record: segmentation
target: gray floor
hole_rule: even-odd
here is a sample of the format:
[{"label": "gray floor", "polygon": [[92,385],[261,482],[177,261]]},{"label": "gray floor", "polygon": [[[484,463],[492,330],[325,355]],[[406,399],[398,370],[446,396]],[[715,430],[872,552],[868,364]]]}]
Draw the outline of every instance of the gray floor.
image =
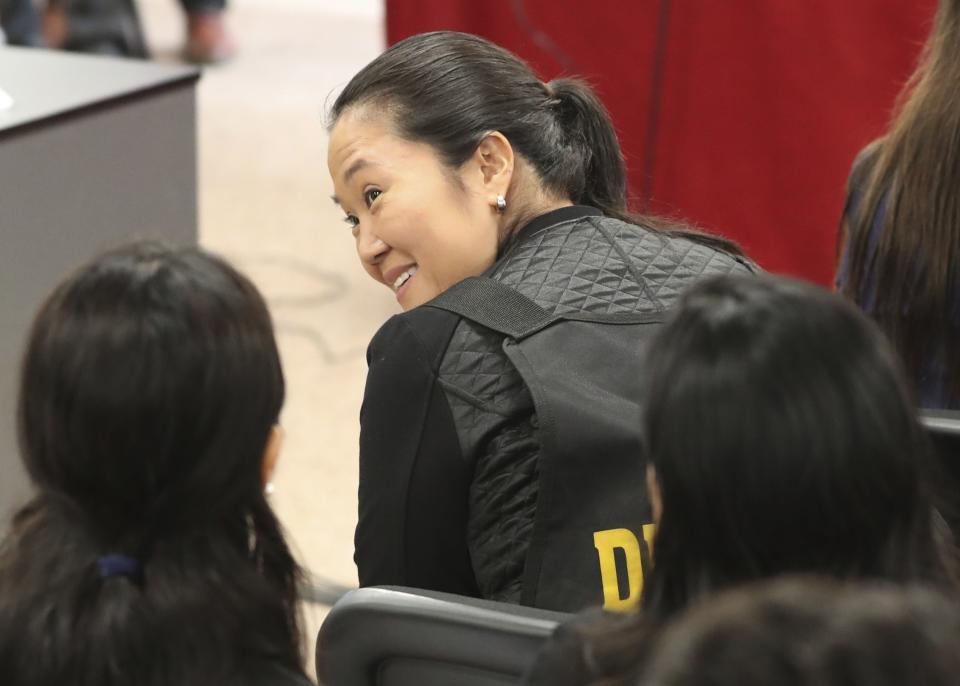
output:
[{"label": "gray floor", "polygon": [[[201,236],[202,245],[228,256],[251,275],[270,301],[277,328],[288,386],[288,399],[282,420],[287,438],[276,478],[275,505],[304,563],[314,572],[343,584],[357,583],[351,556],[356,509],[358,415],[366,369],[364,356],[366,343],[381,323],[398,309],[391,293],[368,278],[358,264],[350,232],[330,198],[333,189],[326,170],[326,136],[322,121],[325,101],[383,47],[382,11],[379,0],[240,0],[231,4],[229,20],[241,52],[233,62],[207,70],[200,83],[199,120]],[[171,59],[182,39],[183,20],[175,0],[140,0],[140,5],[149,41],[160,59]],[[323,613],[308,607],[312,632]]]}]

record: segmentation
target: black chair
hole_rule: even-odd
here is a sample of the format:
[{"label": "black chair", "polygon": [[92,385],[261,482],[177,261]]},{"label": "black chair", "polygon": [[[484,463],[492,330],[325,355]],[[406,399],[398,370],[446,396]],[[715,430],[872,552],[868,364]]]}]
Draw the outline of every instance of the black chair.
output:
[{"label": "black chair", "polygon": [[941,458],[944,462],[943,466],[953,473],[960,474],[960,450],[960,411],[934,410],[921,410],[919,418],[928,431]]},{"label": "black chair", "polygon": [[[928,410],[921,410],[920,419],[930,435],[938,457],[942,471],[946,477],[960,484],[960,411]],[[960,500],[960,492],[955,495]]]},{"label": "black chair", "polygon": [[941,512],[953,531],[955,539],[960,543],[960,411],[921,410],[920,419],[930,435],[940,466],[938,489]]},{"label": "black chair", "polygon": [[448,594],[398,587],[372,587],[351,591],[337,602],[322,625],[316,647],[317,672],[320,683],[332,686],[500,686],[517,684],[544,642],[560,622],[567,618],[565,614]]}]

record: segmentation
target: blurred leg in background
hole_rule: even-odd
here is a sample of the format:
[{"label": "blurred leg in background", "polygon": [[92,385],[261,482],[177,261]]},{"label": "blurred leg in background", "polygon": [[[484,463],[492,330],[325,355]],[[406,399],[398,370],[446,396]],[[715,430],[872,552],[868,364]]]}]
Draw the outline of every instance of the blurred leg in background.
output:
[{"label": "blurred leg in background", "polygon": [[[134,0],[47,0],[43,8],[42,29],[43,41],[49,48],[140,58],[150,57]],[[185,60],[199,64],[210,64],[225,61],[235,54],[234,45],[225,25],[226,0],[179,0],[186,15],[185,43],[182,55]],[[0,0],[0,3],[25,4],[30,7],[30,0]],[[4,23],[9,42],[13,42],[11,31],[7,31]]]},{"label": "blurred leg in background", "polygon": [[[6,42],[12,45],[37,47],[42,44],[39,16],[31,0],[0,0],[0,28],[5,36]],[[0,38],[0,43],[4,42]]]},{"label": "blurred leg in background", "polygon": [[103,54],[148,59],[149,54],[134,0],[47,0],[43,13],[42,27],[45,43],[50,48],[97,54]]}]

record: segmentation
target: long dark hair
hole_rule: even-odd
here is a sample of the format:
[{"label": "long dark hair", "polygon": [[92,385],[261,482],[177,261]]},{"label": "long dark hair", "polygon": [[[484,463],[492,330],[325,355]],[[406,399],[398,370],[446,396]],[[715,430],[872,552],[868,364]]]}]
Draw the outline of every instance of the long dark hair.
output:
[{"label": "long dark hair", "polygon": [[654,544],[656,563],[645,581],[643,607],[648,616],[665,619],[703,595],[718,589],[787,572],[826,573],[836,577],[953,583],[956,571],[934,529],[931,451],[905,389],[898,362],[879,331],[854,306],[813,285],[776,277],[723,277],[696,284],[683,298],[678,311],[651,345],[647,361],[649,397],[642,422],[649,458],[657,472],[664,509]]},{"label": "long dark hair", "polygon": [[[875,162],[860,188],[850,190],[859,193],[858,209],[847,218],[849,232],[844,259],[850,270],[842,291],[861,305],[876,302],[874,315],[900,354],[910,377],[916,382],[922,378],[932,358],[941,360],[947,372],[946,387],[952,403],[960,402],[960,269],[960,195],[957,191],[960,186],[960,0],[941,0],[933,29],[920,63],[901,96],[897,115],[885,137],[876,144]],[[881,212],[879,235],[873,229]]]},{"label": "long dark hair", "polygon": [[533,166],[546,189],[577,204],[592,205],[608,216],[666,233],[680,235],[735,255],[743,255],[739,247],[727,239],[699,232],[662,219],[633,215],[628,208],[625,164],[615,129],[603,104],[584,81],[565,77],[543,84],[526,64],[510,52],[476,35],[442,31],[415,35],[392,46],[355,75],[334,102],[330,114],[330,127],[351,107],[371,105],[389,113],[402,138],[430,144],[449,168],[458,169],[475,151],[484,137],[494,130],[504,134],[516,151]]},{"label": "long dark hair", "polygon": [[930,447],[905,390],[898,361],[879,330],[849,302],[810,284],[771,276],[723,277],[701,281],[684,294],[674,314],[652,341],[644,365],[647,399],[641,424],[649,458],[657,472],[664,509],[653,544],[654,567],[645,576],[640,612],[632,618],[597,628],[591,639],[600,673],[626,675],[636,664],[639,644],[662,623],[713,592],[786,573],[824,574],[836,578],[930,583],[953,589],[957,582],[957,564],[949,531],[935,510]]},{"label": "long dark hair", "polygon": [[[57,683],[85,686],[154,686],[228,684],[268,663],[302,675],[301,632],[297,603],[298,568],[263,492],[260,461],[284,401],[284,382],[267,306],[251,282],[223,261],[195,248],[171,249],[151,244],[138,244],[103,255],[67,278],[42,305],[29,336],[21,375],[18,422],[22,459],[38,493],[17,513],[0,552],[0,674],[9,686],[35,686]],[[117,575],[104,574],[99,565],[110,555],[134,560],[136,568]]]}]

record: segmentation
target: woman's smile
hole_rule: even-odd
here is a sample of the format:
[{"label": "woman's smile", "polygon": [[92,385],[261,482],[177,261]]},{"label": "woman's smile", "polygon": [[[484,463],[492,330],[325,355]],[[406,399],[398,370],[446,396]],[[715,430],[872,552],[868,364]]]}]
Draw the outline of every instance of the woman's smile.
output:
[{"label": "woman's smile", "polygon": [[404,270],[394,279],[386,282],[394,291],[398,300],[399,301],[409,288],[411,282],[418,270],[418,266],[415,264]]}]

